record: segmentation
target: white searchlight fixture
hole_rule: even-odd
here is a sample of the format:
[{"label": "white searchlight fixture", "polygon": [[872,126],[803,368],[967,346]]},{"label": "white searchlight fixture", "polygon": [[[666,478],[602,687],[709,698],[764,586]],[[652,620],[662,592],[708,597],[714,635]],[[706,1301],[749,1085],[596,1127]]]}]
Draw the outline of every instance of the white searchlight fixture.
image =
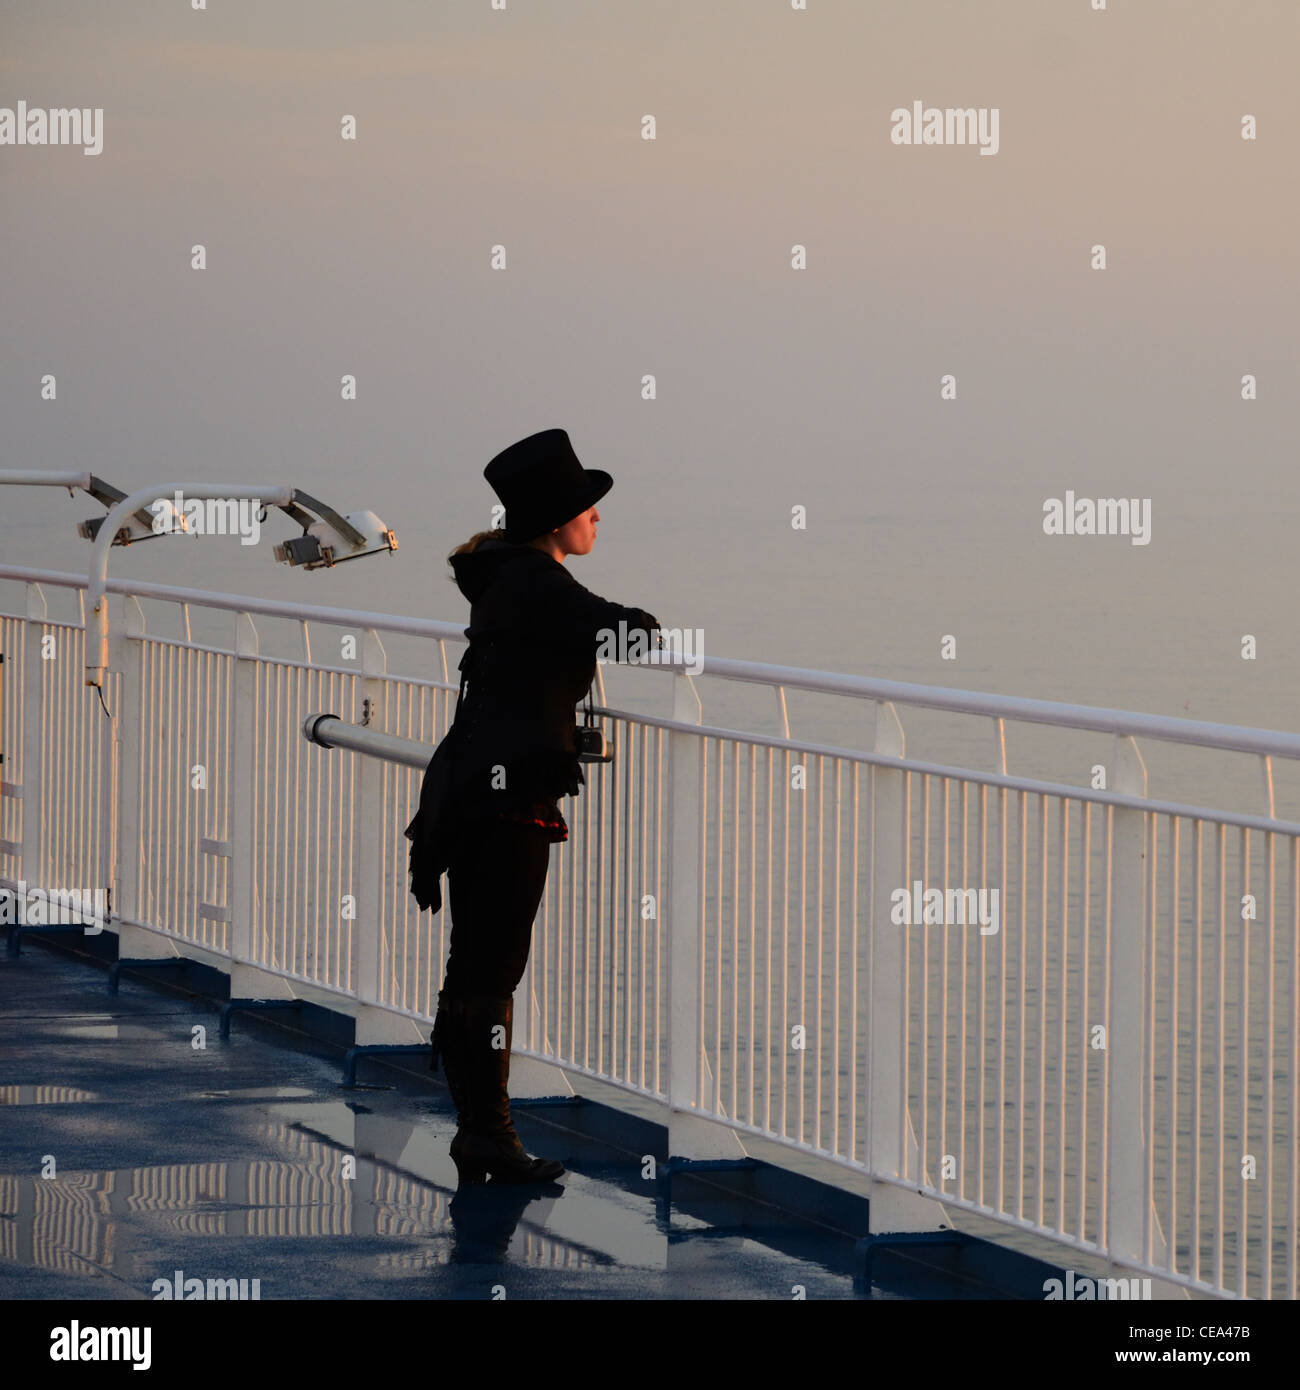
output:
[{"label": "white searchlight fixture", "polygon": [[[310,570],[331,566],[367,555],[396,551],[398,544],[395,532],[387,527],[373,511],[366,511],[343,516],[331,508],[299,490],[294,490],[292,503],[278,504],[285,513],[304,526],[303,534],[275,546],[273,552],[275,561]],[[311,513],[315,513],[319,520],[313,520]]]},{"label": "white searchlight fixture", "polygon": [[[139,509],[126,518],[126,524],[119,527],[110,544],[124,546],[161,535],[187,531],[187,523],[183,513],[177,511],[170,500],[158,499],[150,509]],[[108,509],[125,498],[127,494],[91,474],[90,486],[85,489]],[[78,524],[78,536],[94,541],[108,516],[91,518]]]},{"label": "white searchlight fixture", "polygon": [[102,702],[103,676],[108,664],[109,628],[107,573],[110,548],[129,518],[144,516],[153,535],[155,504],[159,499],[215,499],[252,502],[260,507],[276,506],[304,527],[303,535],[273,547],[275,560],[313,570],[370,554],[396,551],[397,536],[372,512],[361,512],[345,517],[308,494],[286,486],[262,487],[207,483],[167,483],[147,486],[117,500],[96,532],[87,593],[91,611],[86,637],[85,685],[99,689]]},{"label": "white searchlight fixture", "polygon": [[[94,474],[40,470],[0,470],[0,484],[66,487],[72,496],[77,488],[86,492],[110,511],[115,504],[125,499],[127,494]],[[184,515],[178,514],[170,501],[161,501],[152,508],[140,508],[125,516],[112,538],[112,545],[124,546],[164,534],[188,531]],[[96,540],[107,516],[90,518],[77,524],[77,532],[82,538]]]},{"label": "white searchlight fixture", "polygon": [[262,508],[275,505],[304,527],[302,535],[273,547],[274,560],[309,570],[330,567],[365,555],[396,552],[397,536],[373,511],[363,511],[345,516],[310,495],[290,487],[250,487],[221,484],[155,484],[127,494],[91,473],[47,470],[0,470],[0,485],[58,486],[86,491],[108,509],[106,516],[79,523],[78,534],[95,542],[87,589],[95,632],[86,631],[85,685],[102,690],[103,675],[108,663],[109,620],[106,588],[109,551],[113,545],[124,546],[162,534],[191,533],[184,512],[187,499],[250,501]]}]

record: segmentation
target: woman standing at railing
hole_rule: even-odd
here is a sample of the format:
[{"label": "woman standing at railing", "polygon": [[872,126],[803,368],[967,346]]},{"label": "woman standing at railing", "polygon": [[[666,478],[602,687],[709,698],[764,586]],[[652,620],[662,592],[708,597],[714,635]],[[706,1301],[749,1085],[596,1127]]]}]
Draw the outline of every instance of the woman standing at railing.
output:
[{"label": "woman standing at railing", "polygon": [[472,606],[455,720],[426,770],[418,814],[408,828],[413,893],[421,908],[440,909],[439,873],[447,871],[452,925],[446,970],[432,1037],[434,1070],[441,1055],[459,1124],[450,1149],[462,1183],[550,1181],[565,1171],[559,1162],[528,1157],[512,1127],[508,1091],[513,996],[529,955],[533,921],[544,891],[551,844],[569,838],[557,797],[577,794],[584,783],[575,740],[575,706],[592,684],[602,632],[641,631],[645,642],[657,639],[658,620],[648,612],[606,601],[583,587],[563,566],[566,556],[591,553],[600,516],[594,504],[614,485],[608,472],[581,467],[565,430],[553,429],[529,436],[494,457],[484,474],[506,509],[505,530],[480,532],[449,555],[455,581]]}]

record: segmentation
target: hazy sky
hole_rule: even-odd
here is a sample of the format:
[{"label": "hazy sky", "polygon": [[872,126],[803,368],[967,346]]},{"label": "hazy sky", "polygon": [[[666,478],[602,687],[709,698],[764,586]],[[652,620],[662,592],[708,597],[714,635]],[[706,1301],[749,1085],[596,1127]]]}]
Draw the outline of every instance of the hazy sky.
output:
[{"label": "hazy sky", "polygon": [[[392,559],[307,577],[231,542],[211,545],[182,577],[170,541],[132,549],[114,571],[307,600],[461,619],[465,602],[443,581],[445,551],[488,521],[487,459],[520,436],[561,424],[581,459],[614,474],[596,553],[569,562],[592,588],[713,636],[712,651],[1029,694],[1076,690],[1124,704],[1124,667],[1162,633],[1176,628],[1213,592],[1230,592],[1234,632],[1264,620],[1251,614],[1261,590],[1292,586],[1264,561],[1289,559],[1300,508],[1294,502],[1300,276],[1296,275],[1300,6],[1293,0],[0,0],[0,105],[103,107],[103,150],[0,146],[1,467],[89,468],[124,486],[155,480],[289,481],[347,510],[370,506],[396,527],[403,550]],[[84,568],[89,548],[72,533],[92,503],[6,488],[0,496],[0,555],[8,562]],[[1049,539],[1041,533],[1042,501],[1072,488],[1078,495],[1150,497],[1153,544]],[[900,146],[890,142],[891,111],[926,106],[998,108],[1000,147]],[[1026,637],[1016,665],[1003,652],[962,671],[937,662],[939,636]],[[1075,672],[1065,629],[1091,604],[1096,649]],[[1095,610],[1121,608],[1108,676],[1112,632]],[[340,400],[340,377],[357,375],[358,400]],[[1240,400],[1242,375],[1257,376],[1259,400]],[[791,507],[807,507],[808,531],[791,531]],[[207,270],[190,269],[191,246],[206,246]],[[791,270],[791,247],[807,246],[807,270]],[[940,377],[956,377],[957,399],[940,400]],[[41,376],[57,376],[54,402],[40,398]],[[506,247],[508,269],[490,268],[491,247]],[[1090,269],[1091,248],[1104,244],[1108,268]],[[1258,121],[1258,139],[1241,139],[1242,116]],[[1186,645],[1168,632],[1167,668]]]}]

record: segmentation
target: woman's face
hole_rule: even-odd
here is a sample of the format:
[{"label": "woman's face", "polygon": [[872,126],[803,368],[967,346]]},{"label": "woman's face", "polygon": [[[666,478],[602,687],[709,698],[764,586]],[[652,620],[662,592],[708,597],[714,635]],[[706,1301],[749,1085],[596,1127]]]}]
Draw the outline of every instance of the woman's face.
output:
[{"label": "woman's face", "polygon": [[575,517],[558,529],[555,539],[565,554],[586,555],[592,550],[597,533],[596,524],[600,519],[598,509],[593,506]]}]

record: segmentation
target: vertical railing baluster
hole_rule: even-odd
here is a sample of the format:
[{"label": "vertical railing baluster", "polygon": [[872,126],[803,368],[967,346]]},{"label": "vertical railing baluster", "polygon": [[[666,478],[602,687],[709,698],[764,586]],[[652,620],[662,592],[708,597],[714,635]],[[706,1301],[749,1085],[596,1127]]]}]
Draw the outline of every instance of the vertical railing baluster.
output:
[{"label": "vertical railing baluster", "polygon": [[[382,804],[382,779],[386,765],[378,759],[353,756],[357,803],[353,824],[352,883],[346,890],[355,896],[356,914],[351,923],[351,976],[358,998],[356,1044],[407,1041],[408,1026],[400,1037],[381,1027],[382,1020],[392,1016],[364,1006],[377,1004],[383,996],[386,925],[380,918],[382,907],[381,862],[384,817],[387,809]],[[362,635],[362,696],[371,726],[381,730],[388,729],[386,653],[377,630],[367,628]],[[529,1017],[526,1003],[516,1014],[521,1020]],[[329,913],[337,913],[338,903],[324,905]]]},{"label": "vertical railing baluster", "polygon": [[25,587],[23,718],[23,791],[21,813],[21,878],[29,886],[46,885],[45,859],[48,840],[45,804],[46,772],[44,757],[44,727],[51,713],[43,697],[43,627],[48,619],[48,608],[44,592],[39,584],[29,583]]},{"label": "vertical railing baluster", "polygon": [[[912,923],[903,933],[904,954],[912,952],[915,942],[919,943],[920,969],[919,994],[920,998],[919,1117],[921,1168],[918,1176],[925,1174],[929,1151],[929,1031],[930,990],[929,975],[931,945],[929,927],[922,909],[921,921]],[[921,864],[920,875],[922,898],[931,887],[931,804],[932,776],[921,773]],[[946,799],[944,804],[945,822],[943,828],[943,870],[946,888],[947,864],[948,808]],[[941,1023],[939,1049],[942,1057],[947,1049],[947,1020],[946,1008]],[[904,1073],[904,1104],[908,1102],[907,1085],[912,1059],[906,1057]],[[948,946],[948,930],[945,923],[941,931],[945,954]],[[904,879],[900,885],[911,897],[912,884]],[[941,1092],[940,1105],[946,1107],[946,1096]],[[960,1172],[956,1189],[961,1192]],[[911,1009],[910,995],[904,1006]],[[942,779],[946,795],[947,779]]]},{"label": "vertical railing baluster", "polygon": [[[702,953],[704,860],[701,815],[703,739],[673,728],[668,736],[667,857],[663,877],[667,911],[659,913],[663,925],[666,918],[669,980],[669,1154],[693,1158],[691,1138],[677,1118],[698,1109],[702,1099]],[[673,719],[678,722],[702,723],[702,706],[689,674],[679,671],[673,675]]]},{"label": "vertical railing baluster", "polygon": [[1291,934],[1292,938],[1289,1001],[1289,1037],[1288,1131],[1291,1139],[1288,1156],[1289,1179],[1287,1185],[1286,1249],[1287,1253],[1286,1296],[1291,1301],[1297,1299],[1300,1240],[1300,1166],[1295,1149],[1295,1138],[1300,1121],[1300,838],[1291,841]]},{"label": "vertical railing baluster", "polygon": [[1220,823],[1216,828],[1216,899],[1218,908],[1217,959],[1217,995],[1218,1049],[1214,1074],[1217,1079],[1215,1114],[1216,1158],[1213,1189],[1215,1200],[1212,1227],[1215,1247],[1214,1284],[1223,1288],[1225,1243],[1224,1198],[1225,1153],[1226,1021],[1227,1000],[1226,979],[1227,935],[1226,897],[1227,881],[1227,828]]},{"label": "vertical railing baluster", "polygon": [[[681,1158],[707,1158],[744,1152],[733,1131],[698,1118],[705,1098],[703,1066],[704,1034],[703,998],[705,894],[703,819],[705,738],[674,728],[668,738],[668,855],[664,873],[667,933],[669,984],[669,1156]],[[702,724],[702,706],[689,673],[681,669],[674,673],[673,721],[690,724]]]},{"label": "vertical railing baluster", "polygon": [[[1249,1194],[1251,1183],[1240,1170],[1245,1155],[1254,1152],[1251,1146],[1250,1123],[1251,1072],[1249,1050],[1250,1016],[1250,935],[1252,922],[1237,912],[1237,929],[1240,934],[1239,942],[1237,1075],[1239,1132],[1237,1186],[1238,1199],[1236,1215],[1238,1268],[1237,1291],[1242,1298],[1247,1295],[1247,1257],[1249,1242]],[[1250,829],[1243,827],[1240,832],[1241,892],[1238,902],[1251,893],[1251,858]],[[1264,1153],[1262,1164],[1257,1164],[1267,1181],[1270,1155]]]},{"label": "vertical railing baluster", "polygon": [[[998,1210],[1005,1210],[1006,1087],[1007,1011],[1007,922],[1008,836],[1007,787],[998,787],[1000,854],[999,890],[1000,894],[998,1060],[996,1135],[996,1173],[994,1202]],[[995,752],[994,771],[1002,775],[1007,773],[1005,732],[1003,720],[995,720]]]},{"label": "vertical railing baluster", "polygon": [[[746,1101],[745,1118],[748,1123],[755,1123],[756,1005],[756,967],[755,948],[758,934],[757,909],[758,856],[757,847],[758,796],[757,779],[757,748],[751,744],[749,751],[750,793],[750,845],[749,849],[750,881],[749,931],[747,940],[748,1012],[747,1046],[748,1050],[747,1069],[748,1091]],[[770,804],[768,810],[768,822],[770,826]]]},{"label": "vertical railing baluster", "polygon": [[[1150,1140],[1142,1102],[1150,1068],[1144,1019],[1147,919],[1144,890],[1146,813],[1136,808],[1115,806],[1113,814],[1109,972],[1110,1004],[1106,1042],[1108,1078],[1107,1121],[1107,1246],[1110,1257],[1118,1263],[1140,1263],[1143,1253],[1143,1234],[1150,1207],[1144,1149]],[[1146,797],[1147,772],[1134,739],[1116,739],[1111,781],[1114,792],[1135,797]]]},{"label": "vertical railing baluster", "polygon": [[[907,1154],[907,1097],[905,1083],[906,1020],[909,1003],[901,987],[908,930],[892,923],[893,891],[901,885],[912,891],[907,879],[907,827],[904,822],[904,771],[883,765],[874,766],[871,814],[870,996],[867,1116],[869,1167],[876,1176],[904,1177]],[[892,704],[882,703],[877,710],[874,752],[901,760],[905,755],[904,733]]]},{"label": "vertical railing baluster", "polygon": [[[144,720],[143,677],[145,618],[141,605],[134,596],[126,596],[123,622],[110,645],[110,665],[122,673],[114,722],[117,745],[115,752],[117,790],[112,878],[114,913],[118,918],[140,920],[139,884],[146,843],[141,836],[140,810],[143,787],[142,749],[147,737]],[[123,956],[146,950],[143,938],[154,934],[119,932],[119,955]],[[158,940],[155,954],[167,955],[166,943]],[[123,949],[129,936],[134,938],[130,952]]]},{"label": "vertical railing baluster", "polygon": [[262,770],[259,764],[256,731],[255,687],[259,649],[258,635],[249,612],[236,614],[235,667],[233,682],[232,730],[234,737],[231,853],[232,861],[232,908],[230,934],[232,967],[231,996],[237,997],[236,977],[240,965],[250,964],[253,957],[253,926],[256,904],[257,877],[254,866],[255,849],[253,804],[255,784]]},{"label": "vertical railing baluster", "polygon": [[1203,871],[1205,821],[1198,818],[1195,822],[1193,870],[1193,909],[1194,949],[1193,970],[1194,1016],[1197,1021],[1193,1036],[1195,1049],[1193,1070],[1194,1078],[1192,1101],[1192,1170],[1191,1277],[1199,1281],[1201,1276],[1202,1136],[1201,1132],[1202,1092],[1204,1081],[1204,1035],[1203,934],[1204,894]]},{"label": "vertical railing baluster", "polygon": [[1169,962],[1170,999],[1169,1008],[1169,1046],[1170,1050],[1168,1119],[1170,1139],[1170,1160],[1167,1217],[1168,1264],[1171,1270],[1177,1269],[1179,1164],[1179,1144],[1182,1137],[1178,1121],[1179,1103],[1179,1053],[1180,1047],[1179,1000],[1181,884],[1180,817],[1169,817],[1168,850],[1170,869],[1170,939]]}]

